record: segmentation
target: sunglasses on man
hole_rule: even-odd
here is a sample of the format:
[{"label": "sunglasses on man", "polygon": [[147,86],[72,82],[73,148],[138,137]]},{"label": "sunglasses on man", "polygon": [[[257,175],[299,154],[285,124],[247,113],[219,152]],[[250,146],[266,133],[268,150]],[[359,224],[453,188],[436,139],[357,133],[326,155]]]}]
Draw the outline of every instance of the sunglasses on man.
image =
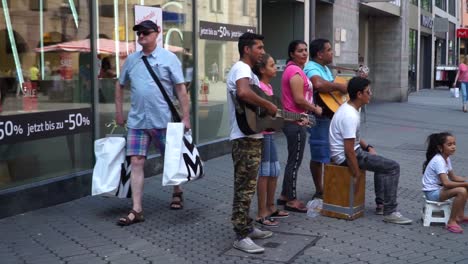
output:
[{"label": "sunglasses on man", "polygon": [[152,33],[156,32],[157,31],[152,31],[146,30],[144,31],[138,31],[136,32],[138,37],[139,36],[141,35],[139,34],[144,34],[142,35],[147,36],[151,34]]}]

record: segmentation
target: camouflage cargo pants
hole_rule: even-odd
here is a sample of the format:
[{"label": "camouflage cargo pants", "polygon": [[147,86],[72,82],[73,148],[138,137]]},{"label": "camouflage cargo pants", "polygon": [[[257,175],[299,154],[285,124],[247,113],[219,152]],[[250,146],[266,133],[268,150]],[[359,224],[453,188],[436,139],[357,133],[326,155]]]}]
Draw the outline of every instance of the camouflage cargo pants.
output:
[{"label": "camouflage cargo pants", "polygon": [[255,193],[258,173],[261,157],[262,139],[245,138],[241,138],[232,141],[232,156],[234,167],[234,191],[232,215],[231,220],[235,231],[239,238],[245,238],[251,231],[253,227],[253,221],[249,215],[249,211],[252,198]]}]

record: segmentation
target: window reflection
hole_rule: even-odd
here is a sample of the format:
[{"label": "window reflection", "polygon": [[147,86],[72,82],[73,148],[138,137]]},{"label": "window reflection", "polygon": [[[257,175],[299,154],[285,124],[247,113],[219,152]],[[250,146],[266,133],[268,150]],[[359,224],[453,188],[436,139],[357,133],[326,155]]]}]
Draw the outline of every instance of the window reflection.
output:
[{"label": "window reflection", "polygon": [[[97,19],[99,22],[98,32],[102,34],[110,32],[111,40],[119,42],[119,54],[112,54],[103,56],[100,60],[99,88],[100,116],[100,136],[106,135],[111,130],[104,125],[112,122],[115,116],[114,95],[114,87],[116,79],[120,73],[120,68],[123,64],[127,56],[135,51],[136,36],[132,29],[135,23],[135,18],[134,5],[141,5],[141,0],[129,0],[125,1],[119,1],[116,7],[113,1],[98,1],[99,16]],[[177,55],[182,64],[183,70],[188,91],[195,89],[193,82],[193,65],[192,14],[192,1],[188,1],[144,0],[144,6],[158,6],[162,8],[163,23],[157,22],[158,26],[162,26],[163,31],[161,35],[162,39],[163,47]],[[124,112],[127,113],[130,108],[130,92],[127,88],[124,93]],[[118,133],[125,133],[125,130],[121,129]],[[154,148],[149,149],[154,153]],[[104,72],[108,73],[106,76]]]},{"label": "window reflection", "polygon": [[[31,1],[1,1],[0,14],[0,75],[0,189],[10,186],[32,181],[69,174],[90,169],[92,165],[92,149],[91,122],[84,124],[80,110],[90,114],[91,100],[91,87],[88,81],[91,75],[85,71],[91,58],[82,59],[83,52],[51,46],[76,40],[84,40],[89,33],[88,1],[80,0],[49,0]],[[80,127],[85,129],[76,132],[72,129],[51,131],[49,120],[38,123],[38,117],[47,119],[57,112],[71,114],[73,124],[76,128],[76,114],[80,112]],[[8,131],[7,123],[15,129]],[[62,116],[62,125],[68,116]],[[41,136],[32,137],[37,134],[42,132]],[[27,125],[29,122],[33,131]],[[22,124],[19,120],[25,120]]]},{"label": "window reflection", "polygon": [[[199,123],[198,136],[199,142],[205,142],[228,137],[230,128],[229,123],[229,116],[227,111],[226,80],[227,75],[232,65],[239,60],[237,40],[221,40],[199,39],[198,51],[198,77],[199,81],[198,86],[198,105]],[[257,24],[257,0],[245,0],[241,1],[210,1],[210,5],[198,5],[199,20],[222,24],[227,24],[235,26],[247,26],[256,28]],[[220,28],[223,33],[227,32]],[[221,11],[219,7],[223,7]]]}]

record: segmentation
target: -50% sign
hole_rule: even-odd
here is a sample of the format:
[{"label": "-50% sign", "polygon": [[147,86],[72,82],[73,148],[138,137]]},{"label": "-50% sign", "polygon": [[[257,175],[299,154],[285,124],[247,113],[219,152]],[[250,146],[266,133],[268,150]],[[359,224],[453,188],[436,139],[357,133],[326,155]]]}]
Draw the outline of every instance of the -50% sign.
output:
[{"label": "-50% sign", "polygon": [[15,125],[12,121],[8,121],[6,122],[0,122],[0,140],[1,140],[6,136],[18,135],[22,135],[23,133],[23,127],[22,129],[21,125]]}]

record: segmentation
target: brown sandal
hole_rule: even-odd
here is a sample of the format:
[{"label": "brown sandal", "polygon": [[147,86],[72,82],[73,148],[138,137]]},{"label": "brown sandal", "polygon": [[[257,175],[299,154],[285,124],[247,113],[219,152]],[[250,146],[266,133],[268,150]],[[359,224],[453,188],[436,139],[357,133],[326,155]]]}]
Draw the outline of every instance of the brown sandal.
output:
[{"label": "brown sandal", "polygon": [[[132,209],[132,210],[129,211],[128,215],[125,216],[120,218],[117,223],[120,226],[127,226],[131,225],[135,223],[144,222],[145,220],[142,212],[139,213]],[[131,219],[127,216],[131,214],[135,215],[133,219]]]},{"label": "brown sandal", "polygon": [[[176,192],[178,193],[173,193],[172,197],[173,199],[171,203],[170,204],[170,209],[173,210],[178,210],[183,209],[183,192]],[[179,200],[174,200],[174,198],[179,198]]]}]

